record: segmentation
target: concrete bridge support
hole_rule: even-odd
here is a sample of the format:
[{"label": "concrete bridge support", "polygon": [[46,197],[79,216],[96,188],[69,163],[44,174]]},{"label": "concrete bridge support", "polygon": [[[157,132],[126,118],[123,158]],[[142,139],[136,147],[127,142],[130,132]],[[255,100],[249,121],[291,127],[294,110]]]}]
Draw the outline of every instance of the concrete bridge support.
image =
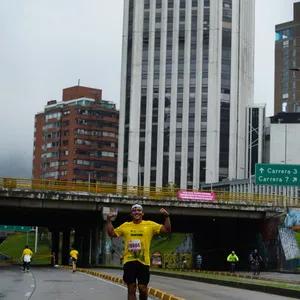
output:
[{"label": "concrete bridge support", "polygon": [[67,265],[69,264],[69,260],[70,244],[70,230],[64,230],[63,232],[62,249],[62,263],[63,265]]},{"label": "concrete bridge support", "polygon": [[103,256],[102,254],[103,260],[103,264],[110,264],[111,260],[111,248],[112,242],[111,244],[111,239],[108,235],[107,233],[105,223],[104,226],[102,228],[102,250]]},{"label": "concrete bridge support", "polygon": [[91,236],[91,229],[89,228],[75,228],[75,233],[73,246],[79,253],[78,262],[78,266],[81,267],[85,267],[91,264],[91,245],[92,241]]},{"label": "concrete bridge support", "polygon": [[91,264],[95,265],[96,264],[100,264],[100,260],[102,251],[102,233],[100,227],[96,227],[91,230]]},{"label": "concrete bridge support", "polygon": [[82,232],[82,257],[81,255],[82,262],[81,260],[82,266],[86,266],[85,267],[90,265],[91,247],[91,231],[89,228],[85,228]]},{"label": "concrete bridge support", "polygon": [[80,228],[75,228],[75,232],[74,239],[73,248],[79,252],[78,261],[77,266],[80,267],[82,266],[82,259],[83,255],[82,250],[83,230]]},{"label": "concrete bridge support", "polygon": [[51,242],[52,246],[51,252],[55,257],[55,264],[58,264],[59,262],[59,231],[55,230],[53,230],[52,233],[52,244]]}]

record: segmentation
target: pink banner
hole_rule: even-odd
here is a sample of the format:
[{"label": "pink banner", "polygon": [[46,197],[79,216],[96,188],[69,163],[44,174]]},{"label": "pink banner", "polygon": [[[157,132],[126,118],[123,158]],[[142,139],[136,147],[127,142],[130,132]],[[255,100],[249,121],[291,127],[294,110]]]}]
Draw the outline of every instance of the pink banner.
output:
[{"label": "pink banner", "polygon": [[215,193],[211,192],[195,192],[191,191],[179,190],[178,193],[178,197],[179,199],[192,200],[199,200],[208,201],[212,201],[216,200]]}]

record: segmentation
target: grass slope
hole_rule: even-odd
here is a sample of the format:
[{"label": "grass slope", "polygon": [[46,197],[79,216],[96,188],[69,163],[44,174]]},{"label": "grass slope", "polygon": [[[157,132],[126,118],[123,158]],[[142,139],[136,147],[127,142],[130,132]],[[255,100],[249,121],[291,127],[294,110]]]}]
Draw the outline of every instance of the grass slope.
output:
[{"label": "grass slope", "polygon": [[[8,236],[6,240],[0,245],[0,252],[8,256],[13,257],[13,260],[19,261],[23,250],[26,244],[26,234],[22,233],[15,233]],[[36,254],[35,253],[32,260],[32,264],[47,264],[51,262],[49,244],[46,240],[42,242],[38,242],[38,250]],[[29,233],[28,242],[29,247],[34,251],[35,239],[35,233]]]},{"label": "grass slope", "polygon": [[154,238],[151,244],[151,253],[157,251],[165,254],[169,254],[173,253],[180,244],[185,240],[186,236],[186,234],[182,233],[172,233],[172,235],[165,235],[157,237]]},{"label": "grass slope", "polygon": [[[186,238],[186,234],[182,233],[173,233],[170,235],[166,235],[156,236],[153,240],[151,246],[151,253],[156,252],[160,252],[163,254],[172,254],[176,249]],[[10,235],[0,246],[0,252],[8,256],[13,257],[13,260],[20,261],[20,258],[25,245],[26,245],[26,234],[22,233],[15,233]],[[51,259],[51,254],[48,241],[38,241],[38,252],[34,255],[32,260],[32,264],[46,264],[50,263]],[[29,233],[28,244],[31,249],[34,250],[35,238],[35,233]]]}]

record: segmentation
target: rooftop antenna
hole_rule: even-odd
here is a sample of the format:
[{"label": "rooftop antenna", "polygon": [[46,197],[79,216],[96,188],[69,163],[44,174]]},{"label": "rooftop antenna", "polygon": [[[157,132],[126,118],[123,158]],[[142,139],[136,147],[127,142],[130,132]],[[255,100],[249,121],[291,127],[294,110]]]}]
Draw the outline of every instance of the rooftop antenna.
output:
[{"label": "rooftop antenna", "polygon": [[80,86],[80,79],[78,79],[78,86]]}]

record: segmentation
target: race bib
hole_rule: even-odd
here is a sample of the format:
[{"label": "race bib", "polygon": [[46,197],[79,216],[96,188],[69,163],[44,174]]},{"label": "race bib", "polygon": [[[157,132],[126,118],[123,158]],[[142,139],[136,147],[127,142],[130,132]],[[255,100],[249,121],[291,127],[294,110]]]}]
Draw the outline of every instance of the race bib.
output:
[{"label": "race bib", "polygon": [[130,252],[140,252],[141,250],[141,241],[137,239],[138,240],[131,240],[129,241],[128,250]]}]

